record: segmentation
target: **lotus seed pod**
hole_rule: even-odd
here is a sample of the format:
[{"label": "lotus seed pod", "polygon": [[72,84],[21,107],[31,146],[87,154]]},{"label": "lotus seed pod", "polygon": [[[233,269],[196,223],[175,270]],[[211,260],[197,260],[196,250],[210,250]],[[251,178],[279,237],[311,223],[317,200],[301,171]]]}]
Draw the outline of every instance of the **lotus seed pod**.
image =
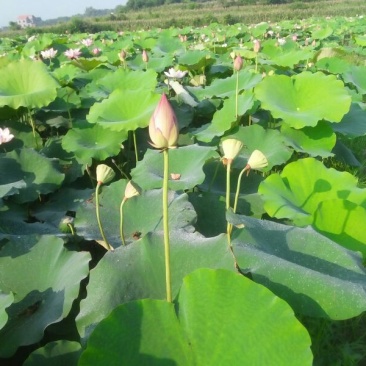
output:
[{"label": "lotus seed pod", "polygon": [[96,171],[97,180],[98,184],[105,184],[112,180],[114,178],[115,174],[115,173],[112,168],[104,164],[101,164],[97,166]]},{"label": "lotus seed pod", "polygon": [[125,189],[124,198],[127,199],[140,195],[142,190],[141,189],[136,183],[131,180],[130,179],[127,184]]},{"label": "lotus seed pod", "polygon": [[224,154],[223,159],[226,159],[227,162],[230,163],[232,162],[234,158],[238,155],[243,146],[243,144],[240,140],[234,139],[225,139],[227,140],[223,140],[221,145]]},{"label": "lotus seed pod", "polygon": [[268,165],[268,161],[266,157],[262,152],[258,150],[254,150],[249,158],[247,165],[248,165],[250,169],[256,170],[267,167]]}]

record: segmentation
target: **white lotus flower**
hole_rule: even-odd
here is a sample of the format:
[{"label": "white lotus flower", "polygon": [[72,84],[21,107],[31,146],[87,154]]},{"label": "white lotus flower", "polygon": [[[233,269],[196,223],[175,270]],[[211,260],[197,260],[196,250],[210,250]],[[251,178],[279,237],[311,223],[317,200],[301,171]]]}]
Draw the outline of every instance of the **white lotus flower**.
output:
[{"label": "white lotus flower", "polygon": [[5,129],[0,128],[0,145],[4,143],[6,143],[10,141],[14,138],[14,135],[10,133],[10,132],[9,128],[3,128]]},{"label": "white lotus flower", "polygon": [[65,50],[64,55],[70,59],[78,59],[80,57],[81,53],[80,49],[70,49],[66,51]]},{"label": "white lotus flower", "polygon": [[169,78],[181,79],[182,78],[187,74],[187,71],[175,70],[174,68],[170,68],[168,72],[164,72],[165,75]]},{"label": "white lotus flower", "polygon": [[81,42],[84,46],[88,47],[92,45],[93,44],[93,40],[90,38],[86,38],[88,39],[83,39]]},{"label": "white lotus flower", "polygon": [[42,51],[41,52],[42,58],[45,59],[52,59],[56,56],[57,52],[58,51],[52,48]]}]

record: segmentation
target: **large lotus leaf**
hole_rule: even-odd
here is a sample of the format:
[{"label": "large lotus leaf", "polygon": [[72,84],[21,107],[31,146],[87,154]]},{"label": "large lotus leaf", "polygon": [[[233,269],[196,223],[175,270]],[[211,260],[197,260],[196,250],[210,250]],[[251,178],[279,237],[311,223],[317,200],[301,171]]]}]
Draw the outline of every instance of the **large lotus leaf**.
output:
[{"label": "large lotus leaf", "polygon": [[182,55],[181,54],[178,58],[178,64],[183,65],[189,67],[189,70],[195,70],[201,72],[205,69],[203,68],[213,65],[215,62],[215,60],[210,52],[204,52],[201,50],[188,50],[187,52]]},{"label": "large lotus leaf", "polygon": [[[91,270],[89,283],[87,288],[88,296],[80,304],[80,312],[77,318],[77,327],[84,342],[98,322],[107,316],[115,307],[122,303],[143,298],[165,299],[165,269],[163,239],[163,232],[156,232],[148,235],[131,245],[119,247],[113,252],[107,252],[95,268]],[[208,239],[197,233],[188,233],[184,231],[171,230],[170,235],[171,250],[170,258],[172,273],[172,288],[173,298],[177,295],[184,276],[199,268],[221,268],[235,271],[234,260],[227,244],[227,237],[223,235]]]},{"label": "large lotus leaf", "polygon": [[362,109],[357,103],[352,103],[350,110],[343,118],[340,123],[336,123],[332,124],[333,130],[351,138],[362,136],[366,135],[366,110]]},{"label": "large lotus leaf", "polygon": [[319,40],[321,40],[327,38],[331,35],[333,34],[333,30],[330,26],[327,26],[323,27],[319,27],[315,28],[312,32],[312,38]]},{"label": "large lotus leaf", "polygon": [[181,54],[185,52],[185,48],[183,43],[180,41],[178,37],[173,37],[175,36],[171,34],[172,30],[173,29],[168,29],[170,30],[164,30],[157,41],[156,45],[154,46],[152,50],[155,54],[159,54],[164,55],[169,54],[176,55]]},{"label": "large lotus leaf", "polygon": [[51,236],[36,237],[27,235],[27,238],[10,240],[2,249],[0,253],[0,288],[5,291],[12,291],[14,295],[14,302],[8,309],[9,320],[5,326],[0,332],[0,357],[10,357],[19,346],[32,344],[38,342],[43,336],[44,329],[50,324],[60,321],[69,313],[73,302],[78,295],[79,291],[80,281],[88,275],[88,263],[90,259],[89,253],[79,253],[66,250],[62,240]]},{"label": "large lotus leaf", "polygon": [[108,128],[113,131],[128,131],[137,129],[139,127],[144,127],[148,126],[149,120],[155,109],[160,98],[160,94],[155,94],[151,92],[147,92],[143,89],[133,90],[131,91],[127,89],[118,89],[113,91],[108,98],[99,103],[95,103],[91,108],[87,118],[89,122],[96,123]]},{"label": "large lotus leaf", "polygon": [[331,240],[316,232],[311,227],[299,228],[232,214],[228,214],[228,220],[235,225],[245,225],[243,229],[234,229],[232,237],[233,250],[241,271],[251,274],[254,281],[261,283],[290,304],[296,313],[314,317],[323,317],[338,320],[355,317],[366,310],[366,275],[361,256],[340,246]]},{"label": "large lotus leaf", "polygon": [[[235,99],[236,90],[237,74],[233,74],[233,75],[227,78],[223,79],[215,79],[212,84],[204,88],[196,88],[188,87],[187,89],[200,100],[206,98],[210,98],[215,96],[221,98],[232,97]],[[246,90],[251,89],[261,81],[262,77],[260,74],[255,74],[245,69],[239,72],[238,85],[238,91]]]},{"label": "large lotus leaf", "polygon": [[[238,139],[243,142],[244,146],[237,159],[234,160],[234,166],[240,169],[240,170],[244,168],[251,153],[255,150],[260,150],[266,157],[268,161],[268,166],[262,170],[267,171],[273,168],[273,166],[284,164],[292,156],[292,151],[286,147],[284,137],[278,131],[269,129],[266,130],[259,125],[252,125],[245,127],[240,127],[239,131],[227,137]],[[242,160],[245,159],[245,162]]]},{"label": "large lotus leaf", "polygon": [[[55,159],[48,159],[34,150],[24,148],[22,149],[18,149],[6,154],[6,156],[0,160],[0,165],[5,164],[7,175],[6,179],[4,176],[5,184],[9,184],[13,181],[16,187],[6,194],[12,194],[16,193],[15,189],[19,191],[16,196],[16,200],[21,203],[32,201],[39,197],[40,194],[46,194],[54,191],[60,187],[65,175],[57,169],[57,163]],[[26,183],[26,186],[23,185],[22,180]]]},{"label": "large lotus leaf", "polygon": [[174,58],[173,54],[164,55],[164,57],[157,57],[154,55],[148,53],[148,55],[149,59],[147,64],[144,62],[142,60],[141,54],[136,56],[134,59],[129,60],[128,58],[127,63],[128,68],[135,70],[135,71],[140,70],[146,70],[151,69],[159,73],[161,72],[170,66],[174,63]]},{"label": "large lotus leaf", "polygon": [[6,105],[16,109],[20,107],[35,108],[40,108],[47,105],[55,99],[57,95],[57,89],[59,85],[55,79],[50,75],[46,66],[42,63],[24,59],[25,60],[15,61],[0,69],[0,78],[1,82],[0,91],[0,106],[4,106]]},{"label": "large lotus leaf", "polygon": [[269,57],[270,61],[276,65],[283,67],[288,67],[292,68],[301,61],[305,61],[309,59],[313,56],[313,50],[305,49],[300,49],[297,43],[292,41],[288,41],[282,46],[275,45],[271,42],[265,43],[261,52]]},{"label": "large lotus leaf", "polygon": [[344,81],[347,83],[351,83],[352,84],[356,87],[360,94],[366,94],[366,66],[353,66],[353,67],[343,74]]},{"label": "large lotus leaf", "polygon": [[261,102],[263,108],[269,110],[274,118],[279,118],[294,128],[298,129],[308,126],[316,126],[319,120],[325,119],[331,122],[340,122],[343,117],[349,110],[351,102],[351,98],[348,93],[342,82],[332,75],[327,76],[319,72],[314,74],[309,72],[305,72],[291,77],[283,75],[274,75],[266,78],[255,87],[255,95]]},{"label": "large lotus leaf", "polygon": [[326,168],[321,162],[311,158],[305,158],[289,164],[284,169],[281,174],[273,174],[266,178],[259,186],[259,191],[264,201],[264,206],[268,214],[273,217],[280,218],[289,218],[298,226],[312,224],[314,220],[314,214],[321,202],[339,198],[348,200],[366,208],[366,191],[357,187],[357,178],[347,172],[340,172],[332,168]]},{"label": "large lotus leaf", "polygon": [[326,236],[338,243],[347,248],[356,251],[360,251],[366,259],[366,231],[363,224],[366,222],[366,211],[365,207],[359,206],[354,203],[347,200],[339,199],[332,199],[320,203],[318,208],[314,215],[314,221],[313,225],[315,228]]},{"label": "large lotus leaf", "polygon": [[265,288],[238,274],[223,270],[199,269],[185,277],[176,304],[172,304],[165,301],[145,299],[124,304],[114,310],[108,318],[102,321],[91,336],[87,347],[81,357],[80,365],[100,365],[101,363],[125,365],[155,365],[172,364],[189,366],[198,365],[262,365],[266,364],[287,365],[312,365],[312,354],[310,348],[311,340],[306,330],[296,318],[288,304],[275,296]]},{"label": "large lotus leaf", "polygon": [[[158,190],[143,191],[141,195],[128,200],[123,207],[123,225],[126,243],[134,241],[139,237],[146,235],[148,232],[162,229],[162,189]],[[107,239],[114,247],[121,245],[120,230],[120,204],[124,194],[126,184],[126,180],[121,180],[113,183],[109,186],[105,186],[100,194],[99,200],[100,206],[100,216]],[[169,195],[169,225],[171,229],[179,229],[183,228],[187,231],[193,231],[193,225],[196,219],[196,215],[192,206],[188,201],[186,194],[178,195],[174,192],[170,190]],[[89,240],[97,240],[101,238],[96,219],[95,204],[95,198],[87,200],[86,199],[77,211],[75,226],[78,234]]]},{"label": "large lotus leaf", "polygon": [[109,93],[111,93],[116,89],[125,89],[129,91],[135,90],[142,89],[146,92],[149,91],[154,92],[157,82],[157,74],[154,70],[150,69],[145,71],[139,70],[133,71],[123,69],[125,68],[120,68],[113,72],[114,73],[109,73],[104,77],[96,82],[96,85],[100,88]]},{"label": "large lotus leaf", "polygon": [[355,36],[354,39],[356,44],[361,46],[362,47],[366,47],[366,35],[358,35],[360,36]]},{"label": "large lotus leaf", "polygon": [[26,360],[22,366],[48,366],[52,364],[52,366],[62,366],[66,365],[71,366],[77,366],[80,355],[82,351],[81,346],[78,342],[63,340],[51,342],[40,348],[31,353]]},{"label": "large lotus leaf", "polygon": [[[188,145],[190,146],[181,147],[177,149],[171,149],[169,152],[169,171],[170,175],[168,185],[169,189],[177,191],[182,190],[191,189],[204,181],[205,177],[203,170],[204,163],[213,158],[219,157],[214,147],[207,147],[196,145]],[[145,154],[143,160],[138,162],[136,168],[132,170],[132,178],[144,189],[162,188],[163,180],[164,162],[163,157],[160,151],[149,149]]]},{"label": "large lotus leaf", "polygon": [[328,123],[321,121],[314,127],[305,127],[301,129],[295,129],[286,124],[281,125],[281,134],[285,137],[286,145],[291,146],[295,151],[308,154],[312,156],[328,157],[333,155],[332,150],[336,143],[336,135],[333,131],[332,127]]},{"label": "large lotus leaf", "polygon": [[19,193],[19,189],[23,189],[26,187],[26,183],[23,178],[23,173],[20,166],[15,162],[13,158],[8,158],[5,154],[1,154],[0,163],[0,171],[7,173],[5,174],[0,174],[0,198]]},{"label": "large lotus leaf", "polygon": [[338,57],[324,57],[315,63],[318,70],[324,70],[330,73],[334,74],[338,74],[346,72],[350,67],[350,63],[343,59]]},{"label": "large lotus leaf", "polygon": [[8,319],[8,315],[5,309],[9,307],[13,302],[14,301],[14,297],[13,293],[3,293],[0,289],[0,331],[2,327],[3,328],[6,323]]},{"label": "large lotus leaf", "polygon": [[82,123],[69,130],[62,140],[62,147],[68,152],[73,152],[80,163],[91,164],[92,159],[102,161],[109,157],[118,155],[121,149],[122,142],[126,140],[128,136],[128,131],[112,131],[105,126],[98,124]]},{"label": "large lotus leaf", "polygon": [[[224,135],[226,131],[230,130],[237,122],[237,119],[235,115],[236,111],[236,100],[233,95],[231,98],[224,100],[224,104],[222,108],[215,113],[211,122],[207,125],[205,125],[195,133],[195,137],[199,140],[205,142],[211,142],[213,139],[215,137]],[[254,96],[251,91],[247,91],[242,94],[238,96],[238,116],[244,115],[248,110],[252,108],[254,101]]]}]

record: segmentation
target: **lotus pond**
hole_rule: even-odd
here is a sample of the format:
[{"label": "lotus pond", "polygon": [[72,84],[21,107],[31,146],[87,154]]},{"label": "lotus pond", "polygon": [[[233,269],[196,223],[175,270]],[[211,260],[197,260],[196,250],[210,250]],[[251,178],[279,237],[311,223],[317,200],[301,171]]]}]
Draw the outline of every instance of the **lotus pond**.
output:
[{"label": "lotus pond", "polygon": [[[365,187],[366,147],[366,25],[363,16],[227,26],[212,24],[208,27],[90,34],[49,34],[0,40],[0,358],[3,365],[206,365],[355,365],[366,357],[365,335],[358,330],[365,324],[366,298],[366,191]],[[344,323],[349,321],[354,332],[332,344],[331,335]]]}]

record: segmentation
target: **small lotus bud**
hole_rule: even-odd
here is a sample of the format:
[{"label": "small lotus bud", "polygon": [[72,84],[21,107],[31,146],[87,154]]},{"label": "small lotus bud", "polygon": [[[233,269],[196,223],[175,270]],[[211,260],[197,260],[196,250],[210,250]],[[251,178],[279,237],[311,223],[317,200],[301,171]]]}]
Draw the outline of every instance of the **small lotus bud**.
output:
[{"label": "small lotus bud", "polygon": [[254,45],[254,52],[258,53],[260,51],[261,45],[260,41],[259,40],[255,40],[253,41]]},{"label": "small lotus bud", "polygon": [[59,226],[59,230],[63,233],[71,233],[72,231],[70,226],[74,225],[73,224],[74,218],[67,216],[60,221]]},{"label": "small lotus bud", "polygon": [[249,158],[248,163],[247,161],[247,166],[249,166],[249,169],[257,170],[265,167],[268,166],[268,161],[266,157],[262,152],[258,150],[254,150]]},{"label": "small lotus bud", "polygon": [[125,61],[127,55],[125,50],[121,50],[118,54],[120,61],[123,62]]},{"label": "small lotus bud", "polygon": [[240,71],[242,69],[243,65],[243,60],[239,54],[235,59],[234,62],[233,66],[235,71]]},{"label": "small lotus bud", "polygon": [[231,163],[233,160],[239,153],[243,146],[242,142],[236,139],[227,139],[222,141],[222,149],[224,154],[223,159],[223,161],[227,163]]},{"label": "small lotus bud", "polygon": [[149,60],[149,58],[146,50],[143,50],[142,53],[142,58],[143,62],[147,63]]},{"label": "small lotus bud", "polygon": [[98,164],[96,171],[97,181],[99,185],[108,183],[110,181],[114,178],[115,174],[115,173],[112,168],[104,164],[100,164],[99,166]]},{"label": "small lotus bud", "polygon": [[133,197],[136,196],[140,195],[142,190],[141,189],[136,183],[131,180],[127,183],[125,190],[124,197],[124,199],[128,199]]},{"label": "small lotus bud", "polygon": [[151,141],[152,146],[159,149],[174,148],[176,147],[179,134],[179,129],[177,119],[173,109],[170,104],[165,94],[163,94],[150,120],[149,125],[149,133]]}]

